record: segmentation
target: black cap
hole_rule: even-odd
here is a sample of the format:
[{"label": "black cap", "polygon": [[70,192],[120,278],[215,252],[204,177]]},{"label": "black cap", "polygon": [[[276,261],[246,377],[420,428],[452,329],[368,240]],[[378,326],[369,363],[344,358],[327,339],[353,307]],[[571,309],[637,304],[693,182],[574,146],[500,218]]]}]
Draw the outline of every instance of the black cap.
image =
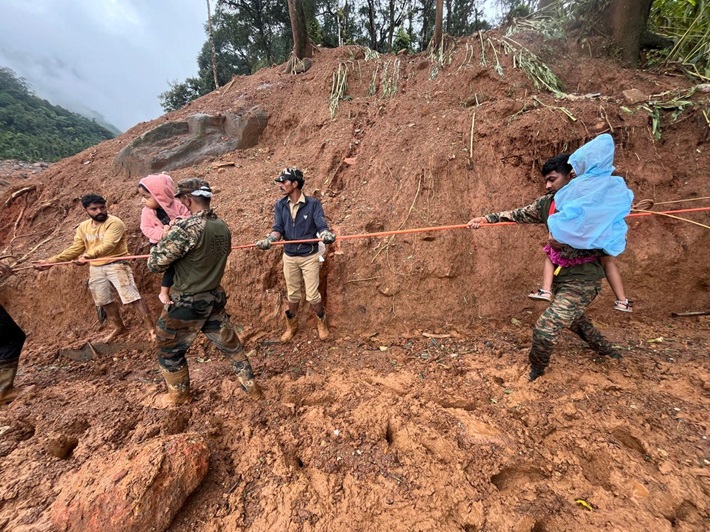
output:
[{"label": "black cap", "polygon": [[304,183],[304,179],[302,171],[296,168],[285,168],[274,181],[280,183],[287,181],[293,181],[298,182],[301,187]]}]

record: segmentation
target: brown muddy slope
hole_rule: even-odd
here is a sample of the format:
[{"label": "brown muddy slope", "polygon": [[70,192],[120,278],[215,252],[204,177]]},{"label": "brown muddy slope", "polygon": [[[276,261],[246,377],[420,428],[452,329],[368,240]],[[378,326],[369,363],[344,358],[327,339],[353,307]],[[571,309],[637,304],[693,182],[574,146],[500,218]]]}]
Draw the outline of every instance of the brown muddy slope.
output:
[{"label": "brown muddy slope", "polygon": [[[523,378],[531,327],[542,308],[524,296],[540,279],[544,230],[538,227],[500,227],[339,242],[327,256],[325,280],[333,341],[317,342],[312,317],[301,314],[302,332],[293,346],[273,344],[279,332],[283,288],[279,252],[234,251],[225,280],[233,320],[242,324],[267,399],[249,404],[228,375],[228,365],[210,348],[200,343],[189,357],[197,401],[175,412],[157,412],[143,404],[161,386],[152,353],[129,351],[82,363],[58,355],[58,349],[101,337],[83,271],[70,266],[22,273],[4,284],[0,299],[29,335],[18,381],[28,391],[0,415],[0,528],[47,530],[47,508],[66,485],[67,475],[87,461],[162,434],[196,431],[208,436],[212,455],[208,477],[175,519],[171,530],[592,530],[704,530],[709,517],[710,353],[708,317],[672,321],[668,312],[710,308],[707,229],[656,216],[630,221],[629,246],[618,262],[636,313],[614,313],[609,290],[592,307],[591,316],[627,356],[621,363],[595,363],[591,352],[573,337],[563,336],[548,375],[531,385]],[[479,40],[458,41],[450,64],[439,66],[423,55],[366,59],[357,48],[319,51],[309,72],[293,77],[276,68],[259,71],[154,122],[140,124],[120,137],[55,164],[37,176],[7,178],[11,190],[36,182],[39,188],[1,207],[2,246],[17,258],[40,259],[70,244],[75,225],[86,217],[77,199],[89,190],[102,193],[130,229],[129,250],[142,254],[148,249],[138,227],[140,207],[136,180],[114,173],[114,156],[124,145],[162,121],[260,104],[271,114],[259,146],[221,158],[236,165],[217,169],[209,163],[171,173],[175,179],[202,176],[219,189],[214,206],[234,230],[235,244],[250,243],[268,232],[278,191],[272,180],[283,166],[299,166],[306,174],[306,193],[318,191],[336,234],[351,234],[464,223],[473,215],[522,205],[541,194],[540,163],[561,151],[572,150],[605,128],[617,139],[616,167],[639,197],[662,201],[710,196],[708,127],[698,110],[689,111],[675,124],[664,114],[662,141],[653,142],[647,113],[625,102],[620,92],[634,87],[649,95],[691,86],[684,78],[629,71],[561,45],[528,39],[526,45],[537,50],[574,95],[600,92],[602,97],[560,101],[537,89],[499,48],[503,76],[496,73],[490,45],[483,66]],[[331,121],[328,102],[333,73],[341,63],[349,67],[348,94]],[[157,280],[139,261],[133,268],[150,307],[158,314]],[[68,457],[56,458],[47,448],[62,435],[78,442]],[[383,97],[382,73],[400,69],[396,94]],[[138,317],[124,311],[134,331],[127,340],[144,341]],[[578,497],[592,504],[592,512],[575,503]],[[377,73],[377,93],[370,96],[373,74]],[[706,213],[687,216],[707,224]],[[427,339],[422,332],[447,336]]]}]

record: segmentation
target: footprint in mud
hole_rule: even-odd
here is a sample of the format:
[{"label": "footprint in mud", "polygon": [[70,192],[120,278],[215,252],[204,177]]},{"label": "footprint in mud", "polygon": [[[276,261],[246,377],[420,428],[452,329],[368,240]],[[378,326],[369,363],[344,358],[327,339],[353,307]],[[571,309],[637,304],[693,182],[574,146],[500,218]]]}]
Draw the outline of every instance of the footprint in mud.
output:
[{"label": "footprint in mud", "polygon": [[10,425],[0,426],[0,457],[8,456],[20,443],[29,439],[35,435],[35,427],[29,423],[19,420]]},{"label": "footprint in mud", "polygon": [[613,491],[613,486],[611,480],[611,467],[614,461],[613,457],[604,451],[601,451],[597,454],[587,457],[582,453],[577,453],[580,459],[580,466],[584,476],[592,485],[599,486],[608,491]]},{"label": "footprint in mud", "polygon": [[308,382],[308,383],[297,384],[289,386],[283,391],[282,398],[282,402],[292,404],[297,407],[308,406],[326,406],[335,403],[337,399],[335,395],[328,391],[323,389],[323,383]]},{"label": "footprint in mud", "polygon": [[436,400],[432,401],[438,404],[443,408],[448,409],[459,409],[464,410],[469,412],[473,412],[479,410],[481,403],[480,401],[472,400],[461,398],[448,398],[450,399]]},{"label": "footprint in mud", "polygon": [[495,485],[499,492],[506,492],[517,488],[522,485],[527,485],[547,479],[548,475],[541,470],[529,464],[525,464],[517,466],[505,467],[498,473],[494,475],[490,478],[491,483]]},{"label": "footprint in mud", "polygon": [[57,434],[48,438],[45,444],[45,448],[49,454],[61,459],[68,459],[71,457],[74,450],[78,445],[79,441],[76,437],[64,434]]},{"label": "footprint in mud", "polygon": [[628,430],[621,426],[614,429],[611,434],[615,438],[625,446],[630,449],[639,453],[643,456],[647,456],[648,454],[645,447],[641,441],[630,433]]},{"label": "footprint in mud", "polygon": [[178,434],[184,432],[188,425],[191,415],[189,411],[176,409],[167,411],[147,409],[142,422],[137,425],[132,440],[136,443],[140,443],[154,437],[161,435],[165,436]]}]

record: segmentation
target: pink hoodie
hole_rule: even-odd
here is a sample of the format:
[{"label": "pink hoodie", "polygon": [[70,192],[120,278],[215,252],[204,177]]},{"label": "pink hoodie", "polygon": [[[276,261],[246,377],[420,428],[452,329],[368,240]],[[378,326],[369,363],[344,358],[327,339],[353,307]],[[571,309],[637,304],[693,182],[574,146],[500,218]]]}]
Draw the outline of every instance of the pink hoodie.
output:
[{"label": "pink hoodie", "polygon": [[[138,183],[144,186],[167,214],[171,221],[177,218],[185,218],[191,215],[190,211],[187,208],[174,198],[174,184],[172,178],[166,174],[154,174],[146,176]],[[141,213],[141,220],[140,227],[142,231],[148,238],[151,243],[156,243],[161,239],[164,227],[157,215],[156,210],[144,206]]]}]

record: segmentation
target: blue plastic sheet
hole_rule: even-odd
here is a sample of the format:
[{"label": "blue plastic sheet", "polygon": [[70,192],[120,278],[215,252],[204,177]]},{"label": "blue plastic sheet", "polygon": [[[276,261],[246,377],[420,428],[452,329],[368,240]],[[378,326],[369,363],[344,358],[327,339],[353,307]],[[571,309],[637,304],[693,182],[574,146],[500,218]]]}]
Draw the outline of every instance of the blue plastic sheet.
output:
[{"label": "blue plastic sheet", "polygon": [[603,134],[582,146],[570,156],[569,161],[577,176],[555,194],[556,212],[548,218],[548,227],[553,237],[558,241],[578,249],[602,249],[607,255],[616,256],[625,251],[627,226],[624,219],[630,212],[634,195],[621,177],[612,175],[613,170],[614,146],[612,137],[608,134]]}]

